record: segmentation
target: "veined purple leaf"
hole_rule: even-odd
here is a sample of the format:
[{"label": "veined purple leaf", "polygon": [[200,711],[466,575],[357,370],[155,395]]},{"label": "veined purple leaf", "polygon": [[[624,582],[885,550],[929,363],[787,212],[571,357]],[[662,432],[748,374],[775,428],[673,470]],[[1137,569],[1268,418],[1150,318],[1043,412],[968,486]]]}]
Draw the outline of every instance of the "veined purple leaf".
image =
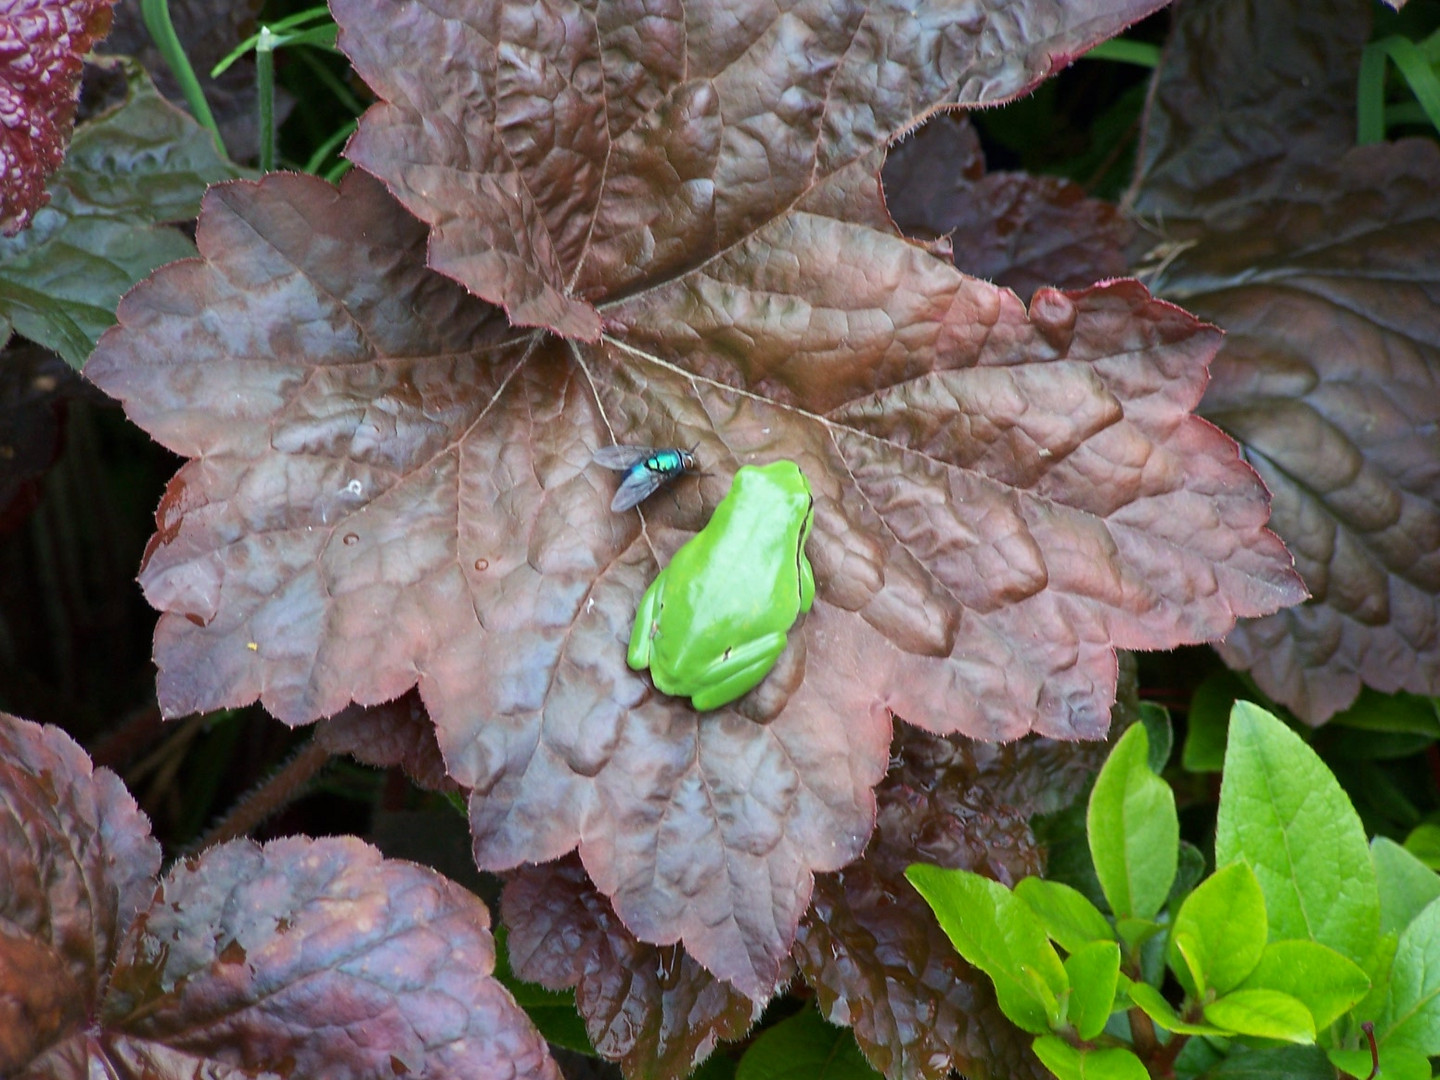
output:
[{"label": "veined purple leaf", "polygon": [[117,776],[106,769],[94,770],[82,749],[60,729],[32,724],[0,713],[0,896],[0,1076],[22,1076],[30,1061],[70,1033],[78,1033],[101,1004],[104,983],[122,948],[122,942],[136,914],[149,903],[160,864],[160,845],[150,836],[148,822]]},{"label": "veined purple leaf", "polygon": [[446,772],[433,725],[417,692],[412,691],[392,701],[369,707],[351,706],[317,725],[316,738],[333,754],[348,754],[369,765],[384,768],[399,766],[418,786],[432,790],[451,792],[459,789]]},{"label": "veined purple leaf", "polygon": [[[547,80],[562,70],[591,78],[584,43],[548,31],[586,25],[590,11],[527,8],[502,50],[506,76],[487,81],[493,55],[471,51],[478,6],[405,7],[384,37],[369,35],[370,15],[341,4],[342,34],[363,72],[441,97],[417,128],[400,105],[381,106],[355,148],[371,169],[394,167],[447,204],[455,221],[427,230],[363,175],[335,189],[296,175],[222,186],[208,195],[196,238],[203,258],[169,267],[129,295],[86,372],[161,442],[189,458],[163,501],[141,581],[162,616],[155,638],[161,705],[169,715],[256,700],[291,724],[389,700],[418,685],[451,776],[469,790],[478,864],[497,872],[577,852],[588,875],[639,941],[674,944],[750,997],[764,998],[781,978],[815,875],[854,860],[869,836],[894,713],[934,732],[1007,740],[1032,730],[1069,739],[1103,735],[1115,692],[1117,647],[1158,648],[1222,635],[1239,615],[1272,611],[1302,596],[1283,547],[1265,528],[1266,496],[1227,438],[1192,414],[1218,334],[1133,282],[1036,294],[1027,309],[1011,292],[967,277],[894,231],[880,194],[881,114],[889,134],[917,120],[942,88],[896,61],[880,113],[860,98],[860,44],[841,51],[807,149],[781,121],[721,122],[713,106],[748,86],[757,109],[805,102],[813,73],[771,67],[809,17],[828,27],[826,6],[689,34],[682,82],[659,23],[633,66],[605,67],[605,106]],[[720,499],[738,465],[782,457],[799,462],[815,491],[817,600],[770,677],[730,708],[699,716],[625,667],[625,646],[642,589]],[[612,442],[695,447],[707,473],[622,516],[607,510],[615,478],[590,460]],[[953,85],[1020,88],[1044,72],[1038,62],[1112,25],[1102,18],[1077,31],[1042,20],[1005,65],[990,57]],[[554,151],[552,113],[528,111],[548,93],[564,116],[621,125],[637,145],[606,158],[602,199],[580,157]],[[522,328],[428,267],[451,225],[462,248],[506,268],[505,287],[469,286],[570,335]],[[747,168],[741,137],[783,155],[704,213],[726,224],[700,227],[676,208],[726,169]],[[538,154],[518,217],[484,169]],[[401,167],[395,147],[429,132],[457,156],[445,169]],[[499,108],[507,124],[470,140],[460,119]],[[451,84],[467,78],[457,56],[480,56],[468,99]],[[980,31],[1030,11],[1025,5],[976,24]],[[571,293],[556,283],[584,263]],[[695,122],[671,115],[683,96]]]},{"label": "veined purple leaf", "polygon": [[718,1041],[740,1039],[759,1017],[759,1008],[742,994],[709,973],[679,946],[659,947],[638,942],[616,916],[608,900],[598,893],[574,858],[567,858],[544,866],[522,868],[509,878],[501,902],[512,966],[519,977],[554,990],[573,989],[593,1047],[633,1077],[685,1077],[713,1051]]},{"label": "veined purple leaf", "polygon": [[887,206],[897,225],[909,236],[939,239],[960,271],[1012,289],[1026,302],[1041,285],[1079,288],[1128,274],[1127,250],[1136,229],[1112,204],[1085,196],[1079,185],[1065,179],[1014,172],[987,173],[977,134],[963,113],[940,113],[890,151],[883,170]]},{"label": "veined purple leaf", "polygon": [[1152,287],[1221,325],[1228,333],[1200,411],[1237,438],[1274,496],[1272,525],[1286,541],[1313,596],[1311,603],[1241,624],[1219,648],[1229,663],[1250,672],[1265,692],[1317,725],[1354,701],[1361,687],[1440,694],[1440,261],[1440,153],[1431,139],[1354,148],[1354,79],[1369,23],[1369,9],[1351,2],[1259,4],[1228,0],[1198,7],[1183,17],[1166,58],[1149,121],[1135,205],[1157,228]]},{"label": "veined purple leaf", "polygon": [[385,181],[406,208],[431,225],[430,264],[505,309],[512,322],[594,342],[603,326],[595,305],[667,281],[742,242],[844,168],[874,153],[940,103],[991,103],[1018,95],[1097,42],[1164,5],[1156,0],[905,5],[829,0],[779,4],[617,0],[590,7],[562,1],[513,8],[460,0],[398,6],[363,0],[339,0],[340,45],[382,101],[364,117],[346,155]]},{"label": "veined purple leaf", "polygon": [[154,1077],[301,1075],[377,1079],[405,1073],[435,1077],[560,1079],[543,1041],[492,973],[495,957],[484,903],[452,882],[413,864],[387,860],[355,838],[282,839],[262,847],[244,840],[222,845],[176,865],[157,882],[160,853],[143,815],[114,773],[92,767],[82,750],[63,732],[0,714],[0,1027],[0,1072],[15,1080],[78,1080],[97,1075]]}]

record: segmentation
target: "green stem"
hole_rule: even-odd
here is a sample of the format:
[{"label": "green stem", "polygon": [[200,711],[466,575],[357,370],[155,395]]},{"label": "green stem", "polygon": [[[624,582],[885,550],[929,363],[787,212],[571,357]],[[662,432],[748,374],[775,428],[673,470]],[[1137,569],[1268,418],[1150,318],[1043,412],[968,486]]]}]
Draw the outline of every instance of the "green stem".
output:
[{"label": "green stem", "polygon": [[299,49],[296,53],[301,62],[328,88],[351,114],[357,116],[365,111],[365,107],[339,78],[318,58],[307,49]]},{"label": "green stem", "polygon": [[210,131],[223,152],[224,144],[219,129],[188,58],[176,35],[168,9],[168,0],[141,0],[142,16],[149,32],[179,84],[183,95],[195,119]]},{"label": "green stem", "polygon": [[[290,36],[289,31],[310,21],[321,20],[328,20],[330,14],[327,7],[320,6],[281,19],[267,25],[272,34]],[[214,67],[211,72],[211,78],[217,78],[226,70],[255,46],[259,39],[258,32],[243,41]]]},{"label": "green stem", "polygon": [[275,80],[274,75],[274,44],[276,39],[267,26],[261,26],[256,46],[257,86],[259,106],[259,133],[260,147],[259,166],[262,173],[274,170],[275,148],[274,111]]},{"label": "green stem", "polygon": [[1362,53],[1357,85],[1357,144],[1364,145],[1378,143],[1384,139],[1385,131],[1384,115],[1385,97],[1384,89],[1386,69],[1387,53],[1384,42],[1372,42],[1365,46]]},{"label": "green stem", "polygon": [[302,168],[305,173],[317,174],[320,168],[325,162],[344,142],[355,130],[358,122],[352,120],[335,132],[318,147]]}]

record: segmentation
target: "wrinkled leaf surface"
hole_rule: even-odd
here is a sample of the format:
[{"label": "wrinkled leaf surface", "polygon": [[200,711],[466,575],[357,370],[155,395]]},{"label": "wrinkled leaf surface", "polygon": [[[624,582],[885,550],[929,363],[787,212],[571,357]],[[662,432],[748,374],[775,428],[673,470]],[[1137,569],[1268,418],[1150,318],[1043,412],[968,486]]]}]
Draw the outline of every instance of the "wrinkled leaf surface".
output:
[{"label": "wrinkled leaf surface", "polygon": [[382,101],[367,114],[346,154],[384,180],[405,206],[432,226],[430,263],[505,309],[513,322],[595,341],[603,325],[595,304],[670,280],[791,217],[797,201],[812,195],[944,102],[996,102],[1022,92],[1093,44],[1162,5],[1151,0],[895,5],[856,0],[805,0],[787,4],[616,0],[590,8],[565,2],[513,9],[461,0],[396,8],[366,0],[341,0],[334,6],[342,48]]},{"label": "wrinkled leaf surface", "polygon": [[161,851],[135,801],[109,769],[94,770],[81,748],[58,728],[37,726],[0,713],[0,882],[0,1055],[0,1075],[12,1076],[64,1033],[75,1031],[98,1006],[104,980],[122,948],[122,938],[137,912],[149,902]]},{"label": "wrinkled leaf surface", "polygon": [[543,866],[524,868],[510,877],[501,900],[511,964],[519,978],[556,990],[575,988],[576,1006],[584,1018],[591,1043],[601,1055],[620,1064],[627,1077],[683,1077],[710,1055],[719,1040],[735,1040],[746,1034],[760,1013],[750,1000],[709,973],[679,947],[658,947],[637,941],[616,916],[608,901],[596,891],[575,859],[569,858]]},{"label": "wrinkled leaf surface", "polygon": [[960,113],[940,113],[889,153],[883,171],[886,201],[894,221],[909,236],[943,239],[957,268],[966,273],[1011,288],[1026,302],[1041,285],[1079,288],[1128,273],[1127,247],[1132,241],[1135,227],[1113,204],[1086,197],[1082,188],[1070,180],[1014,172],[987,173],[975,128]]},{"label": "wrinkled leaf surface", "polygon": [[[441,96],[418,129],[394,102],[371,113],[351,152],[410,198],[409,182],[451,202],[455,220],[427,231],[363,176],[333,188],[285,174],[211,191],[198,231],[202,260],[169,267],[131,294],[87,372],[165,445],[190,458],[165,496],[141,581],[162,616],[155,641],[161,704],[170,715],[256,700],[291,724],[393,699],[417,683],[451,775],[469,789],[478,863],[498,871],[578,851],[588,874],[639,940],[684,945],[708,969],[758,999],[774,991],[817,872],[843,867],[865,846],[894,713],[931,730],[1010,739],[1031,730],[1068,738],[1103,734],[1116,683],[1116,646],[1163,647],[1222,634],[1239,614],[1270,611],[1301,596],[1253,474],[1217,430],[1192,416],[1216,333],[1129,281],[1067,293],[1042,288],[1026,309],[1011,292],[967,277],[894,231],[880,193],[881,129],[860,90],[859,46],[831,64],[830,91],[803,141],[769,113],[735,129],[714,110],[743,86],[756,108],[805,102],[815,73],[778,66],[810,18],[823,25],[813,56],[836,48],[829,4],[692,33],[686,79],[675,73],[663,18],[637,43],[622,28],[629,9],[545,9],[505,26],[504,77],[472,84],[446,57],[495,57],[466,47],[485,18],[459,0],[441,8],[408,7],[380,36],[367,7],[339,4],[343,42],[366,77]],[[739,464],[793,458],[815,489],[817,602],[765,683],[729,708],[699,717],[624,667],[624,648],[641,591],[719,499]],[[634,515],[608,511],[614,476],[589,460],[610,442],[695,447],[708,475],[679,483]],[[522,329],[424,264],[463,276],[441,237],[445,230],[500,282],[470,286],[582,341]],[[546,151],[559,123],[543,102],[616,142],[597,189],[582,155]],[[546,197],[500,227],[474,217],[511,208],[483,170],[519,155],[539,170],[524,190]],[[636,63],[595,69],[569,30],[596,16],[642,54]],[[1017,45],[1003,74],[977,61],[972,90],[1039,77],[1034,49]],[[433,135],[454,158],[443,168],[388,168]],[[548,81],[574,60],[575,79],[610,78],[600,111],[591,84],[563,93]],[[898,62],[889,77],[939,99],[943,91]],[[1108,26],[1039,33],[1041,53]],[[500,105],[509,111],[498,129],[454,127]],[[765,176],[740,176],[768,146]],[[580,274],[564,293],[555,267]]]},{"label": "wrinkled leaf surface", "polygon": [[1288,544],[1313,598],[1311,603],[1239,625],[1220,648],[1229,663],[1250,672],[1265,692],[1315,724],[1354,702],[1362,686],[1432,695],[1440,691],[1440,259],[1440,152],[1430,139],[1354,147],[1355,78],[1371,15],[1366,5],[1340,0],[1317,4],[1226,1],[1195,6],[1184,15],[1164,61],[1147,125],[1135,205],[1156,230],[1150,285],[1228,331],[1200,411],[1237,438],[1274,496],[1272,525]]},{"label": "wrinkled leaf surface", "polygon": [[76,1080],[97,1075],[153,1077],[291,1075],[384,1078],[405,1073],[469,1078],[560,1077],[539,1035],[491,973],[495,959],[486,909],[475,896],[415,864],[387,860],[355,838],[277,840],[263,847],[244,840],[222,845],[177,865],[157,883],[160,853],[142,814],[116,775],[95,768],[68,735],[0,714],[0,965],[0,1072],[17,1080]]},{"label": "wrinkled leaf surface", "polygon": [[74,122],[83,58],[97,39],[103,37],[110,26],[112,0],[17,0],[0,9],[0,96],[4,117],[0,133],[0,233],[10,237],[28,225],[34,212],[46,203],[45,180],[61,164]]},{"label": "wrinkled leaf surface", "polygon": [[432,724],[417,692],[412,691],[393,701],[370,707],[352,706],[317,725],[316,738],[333,754],[349,754],[365,764],[383,768],[398,766],[419,786],[432,790],[455,791],[458,785],[447,775]]}]

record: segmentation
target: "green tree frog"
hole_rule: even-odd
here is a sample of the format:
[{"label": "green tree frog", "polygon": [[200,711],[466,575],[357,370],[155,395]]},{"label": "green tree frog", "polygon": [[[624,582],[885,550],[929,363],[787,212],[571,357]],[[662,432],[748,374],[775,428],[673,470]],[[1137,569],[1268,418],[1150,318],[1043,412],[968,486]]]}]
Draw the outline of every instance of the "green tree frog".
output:
[{"label": "green tree frog", "polygon": [[810,611],[815,589],[813,570],[804,552],[813,517],[813,498],[806,478],[794,461],[781,460],[766,466],[742,466],[708,524],[677,552],[647,589],[636,616],[626,660],[633,670],[649,668],[656,688],[667,694],[690,697],[695,710],[708,711],[729,703],[756,686],[771,670],[785,647],[787,634],[801,612]]}]

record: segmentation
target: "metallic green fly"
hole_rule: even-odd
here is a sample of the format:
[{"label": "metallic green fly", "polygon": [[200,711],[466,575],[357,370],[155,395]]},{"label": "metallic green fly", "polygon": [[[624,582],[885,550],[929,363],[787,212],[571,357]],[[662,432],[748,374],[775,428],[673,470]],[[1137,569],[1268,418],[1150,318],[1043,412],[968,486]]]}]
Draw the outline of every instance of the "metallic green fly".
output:
[{"label": "metallic green fly", "polygon": [[616,445],[602,448],[594,454],[593,460],[602,466],[626,473],[611,503],[611,511],[622,512],[636,506],[661,486],[678,476],[699,471],[698,463],[691,450]]}]

